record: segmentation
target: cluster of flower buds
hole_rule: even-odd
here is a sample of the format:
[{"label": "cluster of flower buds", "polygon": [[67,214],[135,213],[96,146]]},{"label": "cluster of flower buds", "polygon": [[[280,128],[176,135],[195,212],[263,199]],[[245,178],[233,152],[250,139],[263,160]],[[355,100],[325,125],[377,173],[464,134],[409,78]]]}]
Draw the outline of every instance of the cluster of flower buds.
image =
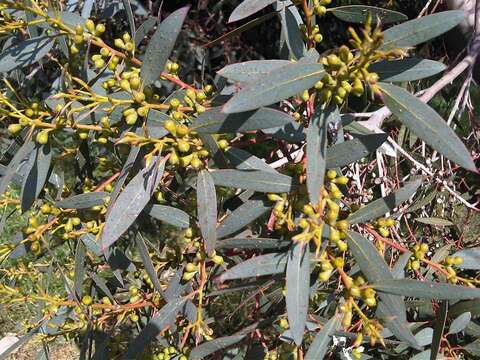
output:
[{"label": "cluster of flower buds", "polygon": [[320,16],[320,17],[325,15],[327,11],[327,10],[326,6],[330,5],[332,1],[333,0],[313,0],[313,11],[315,15]]},{"label": "cluster of flower buds", "polygon": [[188,358],[186,354],[180,350],[173,346],[168,346],[170,347],[166,347],[161,351],[153,355],[152,360],[168,360],[172,359],[181,360],[187,360]]},{"label": "cluster of flower buds", "polygon": [[124,33],[121,38],[116,38],[114,41],[114,45],[119,49],[124,50],[130,53],[134,53],[135,45],[129,33]]},{"label": "cluster of flower buds", "polygon": [[224,260],[222,256],[219,255],[218,256],[214,250],[210,257],[204,252],[200,250],[196,254],[194,262],[190,262],[186,264],[185,269],[183,276],[183,280],[188,281],[190,280],[198,273],[199,269],[198,262],[203,261],[210,260],[215,264],[220,265],[224,264]]},{"label": "cluster of flower buds", "polygon": [[448,256],[444,259],[443,263],[445,266],[445,268],[448,273],[447,280],[452,283],[456,283],[458,282],[457,273],[454,267],[457,266],[461,265],[463,262],[463,258],[459,256]]},{"label": "cluster of flower buds", "polygon": [[429,250],[429,246],[427,244],[423,243],[421,244],[417,244],[412,247],[411,252],[412,250],[412,255],[409,260],[407,268],[411,270],[416,270],[420,269],[421,261],[425,257]]},{"label": "cluster of flower buds", "polygon": [[300,24],[299,29],[303,36],[305,41],[312,41],[316,43],[319,43],[323,41],[323,36],[320,32],[320,29],[318,25],[315,25],[312,29],[310,33],[309,33],[307,28],[305,24]]},{"label": "cluster of flower buds", "polygon": [[388,228],[394,227],[397,223],[393,218],[379,218],[374,224],[375,227],[380,235],[385,238],[390,236],[390,231]]},{"label": "cluster of flower buds", "polygon": [[93,20],[87,19],[85,22],[84,26],[78,24],[75,28],[75,34],[71,38],[70,52],[74,55],[79,54],[80,50],[78,46],[82,45],[85,41],[92,36],[96,36],[98,37],[102,35],[106,30],[105,25],[101,23],[95,24]]}]

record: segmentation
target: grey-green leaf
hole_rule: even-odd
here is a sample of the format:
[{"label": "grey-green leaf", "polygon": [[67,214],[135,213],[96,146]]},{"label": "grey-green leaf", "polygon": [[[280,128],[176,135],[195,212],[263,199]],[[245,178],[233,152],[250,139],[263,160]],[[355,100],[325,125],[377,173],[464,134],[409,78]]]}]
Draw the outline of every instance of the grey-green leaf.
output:
[{"label": "grey-green leaf", "polygon": [[448,220],[442,218],[434,217],[426,217],[422,218],[416,218],[415,220],[418,222],[429,225],[438,226],[450,226],[454,225],[454,223]]},{"label": "grey-green leaf", "polygon": [[172,300],[162,307],[159,311],[142,330],[140,333],[129,346],[124,357],[125,360],[136,359],[138,355],[142,353],[144,348],[152,341],[153,341],[158,334],[174,322],[177,314],[188,298],[178,298],[173,300]]},{"label": "grey-green leaf", "polygon": [[310,291],[310,258],[308,244],[297,242],[293,247],[292,251],[288,258],[286,274],[286,302],[287,314],[290,330],[295,343],[300,346],[303,341],[303,339],[308,312],[309,297]]},{"label": "grey-green leaf", "polygon": [[223,282],[223,281],[239,279],[283,273],[286,268],[288,254],[284,253],[272,253],[270,254],[257,256],[240,263],[236,265],[219,276],[219,281]]},{"label": "grey-green leaf", "polygon": [[275,2],[277,0],[243,0],[234,10],[230,16],[228,21],[229,23],[237,21],[245,18],[256,13],[269,5]]},{"label": "grey-green leaf", "polygon": [[162,290],[160,282],[158,278],[157,272],[155,268],[149,253],[148,249],[141,233],[139,231],[135,237],[136,244],[145,269],[155,289],[159,294],[163,294],[163,290]]},{"label": "grey-green leaf", "polygon": [[416,97],[400,87],[391,84],[383,83],[379,83],[383,96],[384,102],[394,115],[424,141],[447,158],[467,169],[472,171],[476,171],[476,167],[466,147],[451,128],[447,124],[435,111]]},{"label": "grey-green leaf", "polygon": [[461,250],[452,255],[453,256],[458,256],[462,258],[463,260],[462,264],[458,265],[458,267],[462,269],[475,270],[480,270],[480,247],[476,247],[474,248],[470,248]]},{"label": "grey-green leaf", "polygon": [[212,177],[207,170],[202,170],[199,174],[197,180],[197,214],[199,221],[199,225],[205,244],[206,249],[208,254],[212,254],[215,249],[216,238],[217,210],[217,202],[215,185]]},{"label": "grey-green leaf", "polygon": [[52,48],[54,44],[54,38],[50,36],[42,36],[22,41],[16,45],[11,46],[6,50],[0,54],[0,73],[8,72],[16,68],[21,68],[35,63],[45,56]]},{"label": "grey-green leaf", "polygon": [[331,337],[335,330],[337,330],[340,325],[341,319],[340,315],[335,315],[325,324],[320,332],[316,335],[307,352],[305,356],[305,360],[313,360],[324,359],[326,353],[331,342]]},{"label": "grey-green leaf", "polygon": [[217,248],[221,248],[230,249],[234,248],[247,249],[278,249],[285,248],[291,245],[291,240],[284,240],[265,238],[230,238],[223,240],[217,242]]},{"label": "grey-green leaf", "polygon": [[435,320],[432,338],[430,360],[436,360],[438,352],[440,348],[441,343],[446,322],[448,311],[448,301],[445,300],[440,303],[440,307],[437,313],[437,316]]},{"label": "grey-green leaf", "polygon": [[156,219],[166,223],[173,226],[181,228],[188,228],[190,225],[190,218],[188,214],[182,210],[171,206],[161,205],[156,204],[146,208],[146,212],[151,216]]},{"label": "grey-green leaf", "polygon": [[418,179],[408,183],[403,187],[382,198],[376,200],[361,208],[349,216],[348,220],[351,224],[364,223],[370,220],[378,218],[382,216],[410,198],[410,197],[414,195],[417,190],[422,183],[423,179]]},{"label": "grey-green leaf", "polygon": [[62,200],[56,202],[55,205],[57,207],[67,209],[87,209],[99,205],[103,205],[105,201],[109,195],[109,193],[100,191],[98,192],[92,192],[75,195]]},{"label": "grey-green leaf", "polygon": [[371,64],[369,68],[369,71],[377,73],[381,81],[394,82],[414,81],[432,76],[445,70],[447,66],[442,63],[432,60],[417,58],[406,58],[406,59],[387,61],[381,61]]},{"label": "grey-green leaf", "polygon": [[247,83],[249,82],[256,81],[260,77],[264,76],[273,71],[277,71],[282,67],[291,63],[291,62],[287,60],[282,60],[275,59],[271,60],[255,60],[239,63],[228,65],[223,68],[216,73],[232,81],[243,82]]},{"label": "grey-green leaf", "polygon": [[223,112],[228,113],[234,113],[243,112],[256,109],[265,106],[273,104],[298,94],[311,87],[325,75],[325,70],[321,64],[316,64],[292,63],[282,67],[282,71],[274,71],[269,73],[262,77],[259,77],[255,83],[248,84],[243,88],[226,103],[223,108]]},{"label": "grey-green leaf", "polygon": [[233,133],[284,126],[294,123],[294,119],[285,112],[267,108],[262,108],[252,111],[233,114],[227,114],[222,112],[222,108],[218,107],[210,109],[198,116],[194,123],[192,124],[191,129],[201,133],[214,133],[218,134],[225,133]]},{"label": "grey-green leaf", "polygon": [[239,342],[246,337],[246,334],[241,334],[239,335],[235,335],[223,337],[218,338],[201,344],[193,349],[189,355],[189,360],[197,360],[204,359],[205,357],[218,351],[226,348],[230,346]]},{"label": "grey-green leaf", "polygon": [[342,20],[348,22],[364,24],[370,14],[372,18],[372,22],[376,23],[377,19],[379,18],[382,24],[387,24],[404,21],[408,19],[407,16],[399,12],[381,8],[371,6],[359,5],[350,5],[346,6],[342,6],[334,7],[327,10],[333,14],[333,15]]},{"label": "grey-green leaf", "polygon": [[28,211],[42,191],[49,175],[52,158],[52,154],[49,143],[45,145],[37,145],[34,151],[30,155],[28,166],[28,171],[24,177],[20,195],[22,212]]},{"label": "grey-green leaf", "polygon": [[101,236],[102,250],[106,249],[116,241],[133,223],[148,203],[160,181],[164,170],[165,161],[154,158],[149,166],[145,167],[139,172],[135,176],[127,185],[115,201],[111,210],[106,219],[105,225]]},{"label": "grey-green leaf", "polygon": [[351,140],[333,145],[327,149],[327,168],[338,168],[352,163],[365,157],[376,150],[387,140],[388,136],[387,134],[371,134],[369,135],[359,136]]},{"label": "grey-green leaf", "polygon": [[454,285],[443,283],[438,283],[427,281],[419,281],[408,279],[401,279],[397,280],[390,280],[374,281],[373,287],[380,292],[398,295],[429,299],[442,300],[462,300],[467,299],[480,298],[480,289]]},{"label": "grey-green leaf", "polygon": [[246,226],[270,210],[272,205],[268,200],[263,198],[257,199],[248,200],[237,208],[224,219],[217,228],[217,237],[220,238],[225,237],[234,233]]},{"label": "grey-green leaf", "polygon": [[460,23],[465,17],[464,11],[458,10],[441,12],[405,22],[401,24],[392,27],[384,31],[384,43],[380,50],[390,50],[398,48],[403,48],[412,47],[434,38],[448,31]]},{"label": "grey-green leaf", "polygon": [[[370,282],[376,282],[387,279],[393,281],[393,276],[384,260],[380,255],[374,245],[360,234],[353,232],[348,232],[347,240],[350,250],[358,264],[362,272]],[[411,331],[406,324],[406,307],[401,297],[397,296],[392,296],[385,294],[380,294],[381,306],[380,308],[383,317],[393,324],[388,328],[400,339],[406,341],[415,347],[419,347]]]},{"label": "grey-green leaf", "polygon": [[188,11],[190,7],[186,6],[177,10],[167,17],[158,27],[151,39],[146,50],[143,63],[141,69],[141,76],[145,86],[147,86],[155,82],[159,77],[164,68],[173,49],[178,36],[180,32]]},{"label": "grey-green leaf", "polygon": [[241,170],[226,169],[222,170],[216,170],[211,172],[215,184],[221,186],[245,189],[268,193],[280,193],[289,192],[295,187],[294,180],[290,177],[282,174],[269,172],[258,170]]},{"label": "grey-green leaf", "polygon": [[307,162],[307,189],[311,203],[316,205],[320,198],[323,185],[326,167],[326,155],[328,140],[327,136],[328,132],[328,124],[332,122],[335,123],[341,118],[337,107],[333,104],[324,109],[319,106],[315,109],[310,126],[306,131],[307,141],[306,140]]},{"label": "grey-green leaf", "polygon": [[234,167],[241,170],[260,170],[270,172],[277,173],[277,171],[266,163],[261,159],[257,157],[242,149],[234,147],[231,147],[225,151],[225,156]]},{"label": "grey-green leaf", "polygon": [[465,312],[454,319],[450,325],[449,329],[448,334],[456,334],[464,330],[467,326],[471,320],[472,316],[473,315],[469,312]]}]

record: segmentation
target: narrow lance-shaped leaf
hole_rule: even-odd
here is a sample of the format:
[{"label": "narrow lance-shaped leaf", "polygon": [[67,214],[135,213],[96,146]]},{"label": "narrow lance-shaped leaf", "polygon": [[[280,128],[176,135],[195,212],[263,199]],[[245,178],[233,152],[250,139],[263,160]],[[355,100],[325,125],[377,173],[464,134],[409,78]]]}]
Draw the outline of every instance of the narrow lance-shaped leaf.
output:
[{"label": "narrow lance-shaped leaf", "polygon": [[284,253],[271,253],[273,254],[261,255],[250,259],[236,265],[219,276],[219,281],[223,282],[223,281],[247,278],[268,275],[282,273],[285,271],[286,267],[288,254]]},{"label": "narrow lance-shaped leaf", "polygon": [[369,66],[369,71],[377,73],[381,81],[396,82],[413,81],[429,77],[445,70],[447,66],[442,63],[436,61],[425,59],[413,58],[400,59],[402,60],[384,61],[376,62]]},{"label": "narrow lance-shaped leaf", "polygon": [[230,336],[222,337],[209,341],[203,343],[193,349],[189,355],[189,360],[198,360],[203,359],[209,355],[214,353],[220,350],[223,350],[228,347],[239,342],[246,337],[246,334],[241,334],[239,335],[234,335]]},{"label": "narrow lance-shaped leaf", "polygon": [[236,170],[227,169],[221,170],[212,171],[211,175],[216,185],[237,188],[245,189],[268,193],[279,193],[290,192],[295,187],[294,180],[290,177],[282,174],[256,170]]},{"label": "narrow lance-shaped leaf", "polygon": [[326,165],[328,169],[333,168],[342,167],[359,160],[365,157],[376,150],[387,140],[388,136],[387,134],[371,134],[369,135],[359,136],[351,140],[333,145],[327,149]]},{"label": "narrow lance-shaped leaf", "polygon": [[23,160],[33,151],[35,147],[35,143],[29,139],[20,147],[20,148],[16,153],[8,165],[6,169],[2,170],[2,176],[0,179],[0,194],[6,191],[7,188],[11,181],[14,179],[18,169]]},{"label": "narrow lance-shaped leaf", "polygon": [[[379,254],[377,250],[373,244],[358,233],[352,232],[348,232],[347,240],[350,250],[358,264],[362,272],[370,282],[376,282],[385,279],[393,279],[393,276],[384,260]],[[380,294],[381,301],[379,308],[384,318],[388,319],[395,324],[389,326],[390,330],[400,339],[409,343],[415,347],[419,347],[411,331],[407,326],[406,321],[406,310],[405,305],[401,297],[395,296],[390,296],[386,294]]]},{"label": "narrow lance-shaped leaf", "polygon": [[122,0],[124,9],[125,9],[130,30],[130,33],[133,38],[135,38],[136,29],[135,25],[135,21],[134,16],[131,5],[130,0]]},{"label": "narrow lance-shaped leaf", "polygon": [[390,50],[400,48],[412,47],[434,38],[448,31],[460,23],[465,17],[464,11],[458,10],[454,10],[450,11],[446,11],[408,21],[390,28],[384,31],[384,43],[380,50]]},{"label": "narrow lance-shaped leaf", "polygon": [[124,357],[125,360],[136,359],[138,355],[142,353],[144,348],[163,330],[174,322],[176,316],[188,298],[179,298],[172,300],[162,307],[161,309],[142,330],[132,343],[129,346]]},{"label": "narrow lance-shaped leaf", "polygon": [[45,56],[52,48],[54,44],[54,38],[49,36],[42,36],[23,41],[16,45],[11,46],[6,50],[0,54],[0,73],[8,72],[16,68],[28,66],[33,64]]},{"label": "narrow lance-shaped leaf", "polygon": [[467,169],[472,171],[476,171],[476,167],[466,147],[451,128],[447,124],[432,108],[422,102],[416,97],[405,90],[392,84],[379,83],[383,95],[384,101],[387,106],[397,118],[413,131],[419,137],[436,150],[447,158]]},{"label": "narrow lance-shaped leaf", "polygon": [[151,17],[150,17],[141,24],[137,30],[136,30],[134,39],[135,43],[135,46],[138,47],[147,34],[150,32],[157,23],[157,18]]},{"label": "narrow lance-shaped leaf", "polygon": [[155,289],[158,293],[163,295],[163,291],[157,275],[157,271],[156,271],[144,240],[142,235],[139,231],[135,238],[136,244],[146,271],[152,282]]},{"label": "narrow lance-shaped leaf", "polygon": [[261,199],[254,199],[246,201],[226,217],[220,224],[217,229],[217,237],[221,238],[232,234],[246,226],[264,214],[272,208],[272,203],[262,197]]},{"label": "narrow lance-shaped leaf", "polygon": [[199,221],[199,225],[205,244],[206,249],[208,254],[212,254],[215,249],[216,237],[217,211],[217,204],[215,184],[210,173],[206,170],[202,170],[199,174],[197,180],[197,214]]},{"label": "narrow lance-shaped leaf", "polygon": [[77,297],[80,299],[82,298],[82,288],[83,280],[85,273],[85,263],[84,265],[86,252],[85,244],[80,240],[78,240],[75,255],[75,259],[74,282],[74,289]]},{"label": "narrow lance-shaped leaf", "polygon": [[34,151],[31,153],[28,166],[29,170],[25,175],[21,191],[21,205],[23,213],[31,207],[42,191],[49,175],[52,157],[50,146],[47,144],[45,145],[37,145]]},{"label": "narrow lance-shaped leaf", "polygon": [[284,112],[268,108],[261,108],[254,111],[243,112],[236,114],[225,114],[220,107],[210,109],[198,116],[194,123],[192,124],[191,129],[200,133],[210,133],[217,134],[243,132],[289,125],[296,123],[291,116]]},{"label": "narrow lance-shaped leaf", "polygon": [[470,322],[472,318],[472,314],[469,312],[465,312],[454,319],[450,325],[449,329],[448,334],[456,334],[464,330]]},{"label": "narrow lance-shaped leaf", "polygon": [[421,281],[406,279],[392,280],[383,280],[372,283],[372,287],[381,292],[398,295],[429,299],[442,300],[456,300],[475,299],[480,298],[480,289],[454,285],[443,283],[438,283],[427,281]]},{"label": "narrow lance-shaped leaf", "polygon": [[288,320],[291,333],[296,344],[300,346],[303,341],[303,339],[308,312],[309,297],[310,291],[310,259],[308,245],[298,242],[293,247],[291,254],[288,259],[287,263],[286,278],[286,303]]},{"label": "narrow lance-shaped leaf", "polygon": [[55,205],[57,207],[67,209],[87,209],[96,206],[104,204],[106,199],[110,194],[106,192],[100,191],[98,192],[92,192],[75,195],[56,202]]},{"label": "narrow lance-shaped leaf", "polygon": [[105,250],[117,240],[133,223],[149,201],[160,181],[163,174],[165,162],[163,159],[160,163],[159,158],[155,158],[151,160],[150,165],[140,171],[128,184],[116,200],[111,211],[107,217],[101,237],[102,249]]},{"label": "narrow lance-shaped leaf", "polygon": [[285,38],[285,42],[290,52],[291,56],[295,59],[301,59],[307,51],[302,32],[300,30],[300,26],[304,23],[302,18],[297,9],[290,0],[287,0],[282,2],[277,2],[277,4],[283,4],[283,8],[279,10],[277,5],[277,11],[279,14],[282,27],[282,34]]},{"label": "narrow lance-shaped leaf", "polygon": [[470,248],[461,250],[452,255],[453,256],[458,256],[462,258],[463,262],[457,266],[462,269],[475,270],[480,270],[480,247],[476,247],[474,248]]},{"label": "narrow lance-shaped leaf", "polygon": [[234,10],[230,16],[228,21],[229,23],[237,21],[247,17],[261,10],[271,4],[277,0],[243,0]]},{"label": "narrow lance-shaped leaf", "polygon": [[441,301],[435,322],[433,331],[431,349],[430,360],[434,360],[437,359],[437,355],[439,351],[442,339],[447,317],[448,311],[448,301]]},{"label": "narrow lance-shaped leaf", "polygon": [[319,106],[316,108],[310,125],[306,132],[307,132],[306,150],[307,150],[307,187],[309,196],[311,203],[316,205],[320,199],[323,185],[326,167],[326,153],[328,140],[327,136],[328,132],[328,123],[335,122],[340,119],[340,115],[338,109],[335,105],[331,105],[324,109]]},{"label": "narrow lance-shaped leaf", "polygon": [[141,69],[141,76],[145,86],[149,85],[156,81],[159,77],[164,68],[173,49],[176,41],[179,34],[188,11],[190,7],[186,6],[176,11],[167,17],[159,26],[152,37],[146,50],[143,63]]},{"label": "narrow lance-shaped leaf", "polygon": [[216,73],[232,81],[243,82],[247,83],[250,82],[255,81],[259,78],[273,71],[279,70],[282,67],[291,63],[291,62],[287,60],[282,60],[274,59],[272,60],[255,60],[239,63],[228,65],[223,68]]},{"label": "narrow lance-shaped leaf", "polygon": [[277,171],[273,168],[267,164],[261,159],[257,157],[242,149],[234,147],[231,147],[225,151],[225,155],[232,165],[236,168],[242,170],[259,170],[277,173]]},{"label": "narrow lance-shaped leaf", "polygon": [[284,240],[265,238],[230,238],[217,242],[217,248],[224,248],[229,249],[233,248],[248,249],[278,249],[285,248],[291,245],[291,240]]},{"label": "narrow lance-shaped leaf", "polygon": [[370,14],[372,18],[372,22],[376,23],[378,18],[382,24],[386,24],[403,21],[408,19],[407,16],[399,12],[381,8],[377,7],[361,5],[349,5],[347,6],[340,6],[327,9],[331,13],[338,18],[344,21],[349,22],[364,24],[367,20],[367,19]]},{"label": "narrow lance-shaped leaf", "polygon": [[188,228],[190,225],[190,219],[189,215],[182,210],[170,206],[162,205],[155,204],[150,206],[145,209],[148,214],[154,218],[170,225],[175,226],[181,228]]},{"label": "narrow lance-shaped leaf", "polygon": [[320,332],[316,335],[307,352],[305,356],[305,360],[313,360],[324,359],[331,341],[331,336],[336,329],[340,326],[341,318],[338,314],[333,317],[325,324]]},{"label": "narrow lance-shaped leaf", "polygon": [[408,183],[403,187],[382,198],[376,200],[361,208],[349,216],[348,220],[351,224],[364,223],[370,220],[380,217],[393,209],[413,196],[422,183],[423,179],[418,179]]},{"label": "narrow lance-shaped leaf", "polygon": [[242,89],[225,104],[223,108],[223,112],[228,113],[237,113],[256,109],[265,106],[270,105],[298,94],[312,87],[315,83],[323,78],[325,71],[321,64],[315,64],[292,63],[282,67],[282,71],[274,71],[262,77],[258,78],[256,82],[247,85]]}]

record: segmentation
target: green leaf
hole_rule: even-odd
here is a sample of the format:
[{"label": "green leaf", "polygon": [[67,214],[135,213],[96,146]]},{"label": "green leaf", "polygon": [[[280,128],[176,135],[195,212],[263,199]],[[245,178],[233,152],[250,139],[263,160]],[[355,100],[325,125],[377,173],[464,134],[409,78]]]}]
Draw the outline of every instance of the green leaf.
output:
[{"label": "green leaf", "polygon": [[18,170],[22,162],[35,148],[35,144],[32,140],[28,140],[18,149],[5,170],[2,170],[2,176],[0,180],[0,194],[3,194],[6,190],[11,181],[18,177],[18,180],[23,179],[18,176]]},{"label": "green leaf", "polygon": [[228,113],[234,113],[243,112],[256,109],[265,106],[273,104],[298,94],[311,87],[318,81],[322,79],[325,73],[323,66],[319,64],[292,63],[282,67],[282,71],[274,71],[258,78],[255,83],[248,84],[243,88],[226,103],[223,108],[223,112]]},{"label": "green leaf", "polygon": [[345,166],[363,158],[375,151],[387,140],[388,136],[387,134],[370,134],[372,135],[359,136],[351,140],[333,145],[327,149],[327,169],[336,168]]},{"label": "green leaf", "polygon": [[138,28],[135,33],[134,41],[136,46],[137,48],[143,40],[153,28],[154,28],[158,21],[158,19],[153,17],[150,17],[144,21]]},{"label": "green leaf", "polygon": [[431,108],[422,102],[416,97],[405,90],[397,86],[385,83],[379,83],[381,90],[383,94],[384,102],[396,117],[408,127],[419,137],[436,150],[447,158],[467,169],[473,171],[477,170],[468,150],[455,133],[439,115]]},{"label": "green leaf", "polygon": [[190,225],[190,218],[188,214],[182,210],[170,206],[162,205],[155,204],[146,208],[145,211],[151,216],[156,219],[166,223],[173,226],[181,228],[188,228]]},{"label": "green leaf", "polygon": [[50,170],[52,158],[52,153],[49,144],[43,145],[39,145],[37,144],[34,151],[30,154],[30,158],[27,166],[28,170],[25,175],[23,181],[20,195],[22,212],[26,212],[34,203],[42,191],[50,173]]},{"label": "green leaf", "polygon": [[402,279],[398,280],[389,280],[373,281],[372,287],[381,292],[391,294],[420,298],[440,300],[462,300],[467,299],[480,298],[480,289],[453,285],[442,283],[438,283],[427,281],[419,281],[408,279]]},{"label": "green leaf", "polygon": [[249,83],[248,82],[256,81],[259,78],[279,69],[284,66],[291,64],[291,61],[285,60],[279,60],[276,59],[272,60],[255,60],[239,63],[228,65],[223,68],[216,73],[232,81]]},{"label": "green leaf", "polygon": [[426,217],[422,218],[416,218],[415,220],[418,222],[425,224],[436,226],[451,226],[455,224],[450,221],[445,219],[444,219],[436,217]]},{"label": "green leaf", "polygon": [[469,301],[465,301],[459,302],[455,304],[449,309],[448,316],[449,318],[453,317],[458,316],[465,312],[469,312],[475,317],[479,316],[480,314],[480,300],[467,300]]},{"label": "green leaf", "polygon": [[246,201],[227,216],[220,224],[217,229],[217,237],[222,238],[232,234],[238,231],[260,217],[271,209],[272,203],[262,197],[261,199],[254,199]]},{"label": "green leaf", "polygon": [[412,254],[410,251],[406,251],[398,258],[394,266],[391,271],[394,278],[397,279],[401,279],[405,277],[405,269],[409,261]]},{"label": "green leaf", "polygon": [[294,180],[290,177],[282,174],[256,170],[241,170],[225,169],[223,170],[216,170],[211,172],[215,185],[220,186],[245,189],[268,193],[279,193],[290,192],[295,187]]},{"label": "green leaf", "polygon": [[87,209],[96,206],[103,205],[108,197],[110,193],[100,191],[98,192],[92,192],[75,195],[65,199],[56,202],[55,205],[56,207],[66,209]]},{"label": "green leaf", "polygon": [[445,70],[447,66],[442,63],[435,61],[426,59],[414,58],[406,58],[406,59],[387,61],[382,61],[374,63],[369,66],[369,71],[377,73],[381,81],[394,82],[414,81],[432,76]]},{"label": "green leaf", "polygon": [[189,355],[189,360],[198,360],[203,359],[208,356],[220,350],[225,349],[230,346],[239,342],[245,338],[247,334],[241,334],[239,335],[235,335],[223,337],[218,338],[201,344],[193,349]]},{"label": "green leaf", "polygon": [[84,261],[85,263],[86,248],[84,243],[78,239],[75,253],[74,276],[74,288],[76,296],[80,299],[82,298],[82,288],[85,272],[85,266]]},{"label": "green leaf", "polygon": [[229,23],[237,21],[245,18],[256,13],[269,5],[275,2],[277,0],[244,0],[236,7],[230,16],[228,21]]},{"label": "green leaf", "polygon": [[5,73],[17,68],[22,68],[34,64],[45,56],[52,48],[54,44],[54,38],[50,36],[41,36],[31,39],[22,41],[18,44],[9,47],[0,54],[0,73]]},{"label": "green leaf", "polygon": [[480,270],[480,247],[476,247],[474,248],[464,249],[459,251],[452,255],[453,256],[458,256],[462,258],[463,260],[462,264],[458,265],[457,266],[462,269],[475,270]]},{"label": "green leaf", "polygon": [[321,106],[317,106],[313,115],[311,124],[306,131],[307,173],[307,187],[310,200],[312,204],[316,205],[320,199],[323,185],[326,167],[326,155],[328,140],[327,136],[329,123],[335,123],[340,119],[340,115],[337,106],[331,105],[322,110]]},{"label": "green leaf", "polygon": [[151,39],[146,50],[143,63],[141,69],[141,77],[144,83],[144,86],[148,86],[158,80],[161,73],[163,71],[173,49],[187,14],[189,7],[187,6],[177,10],[167,17],[158,27]]},{"label": "green leaf", "polygon": [[174,323],[176,316],[188,298],[185,297],[183,298],[179,298],[172,300],[162,307],[160,310],[141,331],[140,333],[129,346],[125,355],[125,359],[136,359],[138,355],[143,353],[144,348],[152,341],[156,338],[156,336],[168,326]]},{"label": "green leaf", "polygon": [[300,346],[303,340],[308,311],[310,288],[310,258],[308,244],[297,242],[293,247],[291,254],[288,259],[287,263],[286,278],[286,304],[288,321],[290,330],[295,343]]},{"label": "green leaf", "polygon": [[241,279],[253,277],[277,274],[285,272],[288,254],[284,253],[272,253],[270,254],[257,256],[249,259],[236,265],[219,276],[219,281],[222,282],[229,280]]},{"label": "green leaf", "polygon": [[392,27],[384,31],[384,43],[380,50],[392,50],[398,48],[402,48],[413,47],[438,36],[448,31],[453,28],[466,18],[464,11],[458,10],[441,12],[405,22],[401,24]]},{"label": "green leaf", "polygon": [[408,19],[407,16],[399,12],[376,7],[371,6],[357,5],[351,5],[347,6],[340,6],[331,8],[326,11],[328,11],[341,20],[347,22],[364,24],[367,19],[369,14],[371,15],[373,23],[376,23],[378,18],[379,18],[382,24],[387,24],[404,21]]},{"label": "green leaf", "polygon": [[230,238],[223,240],[217,242],[217,248],[231,249],[235,248],[246,249],[256,249],[260,250],[267,249],[280,249],[285,248],[291,245],[291,240],[284,240],[265,238]]},{"label": "green leaf", "polygon": [[450,325],[449,330],[447,334],[456,334],[464,330],[470,322],[473,315],[469,312],[465,312],[454,319]]},{"label": "green leaf", "polygon": [[448,301],[442,301],[436,317],[433,331],[431,349],[430,360],[436,360],[440,347],[442,339],[447,317],[448,309]]},{"label": "green leaf", "polygon": [[217,134],[243,132],[254,130],[270,128],[288,125],[294,123],[294,119],[285,112],[267,108],[262,108],[252,111],[234,114],[225,114],[219,106],[208,110],[197,117],[190,129],[202,133],[212,133]]},{"label": "green leaf", "polygon": [[115,201],[111,210],[107,217],[101,236],[101,246],[104,251],[118,239],[134,222],[143,209],[148,203],[160,181],[164,172],[165,161],[158,158],[152,158],[150,165],[142,169],[128,184]]},{"label": "green leaf", "polygon": [[[363,273],[370,283],[387,279],[393,281],[393,276],[383,258],[381,257],[376,248],[372,243],[359,234],[354,232],[348,232],[347,239],[350,251],[354,257]],[[406,307],[401,297],[397,296],[392,296],[384,294],[380,294],[381,303],[379,303],[379,311],[387,323],[389,328],[398,338],[407,342],[413,346],[418,348],[418,345],[406,322]]]},{"label": "green leaf", "polygon": [[146,272],[148,275],[155,289],[158,293],[163,295],[163,291],[157,275],[157,272],[155,268],[144,240],[142,235],[139,231],[135,237],[136,244]]},{"label": "green leaf", "polygon": [[413,196],[423,181],[422,178],[415,180],[408,183],[403,187],[382,198],[376,200],[361,208],[349,216],[348,220],[351,224],[364,223],[382,216]]},{"label": "green leaf", "polygon": [[131,5],[130,0],[122,0],[123,6],[126,12],[127,16],[127,18],[130,30],[130,33],[133,38],[135,38],[136,30],[134,15],[132,9]]},{"label": "green leaf", "polygon": [[[280,18],[282,29],[282,34],[285,39],[285,42],[290,52],[290,56],[295,59],[299,59],[303,57],[307,51],[303,35],[299,29],[302,23],[304,24],[303,20],[297,9],[290,0],[287,0],[282,2],[277,2],[276,9]],[[279,4],[283,4],[283,8],[279,9]]]},{"label": "green leaf", "polygon": [[215,185],[212,177],[207,170],[202,170],[199,174],[197,180],[197,214],[199,222],[199,226],[204,240],[207,253],[212,254],[215,249],[215,245],[217,236],[216,234],[217,216],[217,202]]},{"label": "green leaf", "polygon": [[234,147],[230,147],[225,151],[225,155],[231,164],[236,168],[242,170],[259,170],[277,173],[277,171],[266,163],[261,159],[255,156],[244,150]]},{"label": "green leaf", "polygon": [[331,338],[332,334],[339,328],[341,322],[341,318],[339,315],[335,315],[325,324],[320,332],[316,335],[307,352],[305,356],[305,360],[313,360],[324,359],[327,352],[332,339]]}]

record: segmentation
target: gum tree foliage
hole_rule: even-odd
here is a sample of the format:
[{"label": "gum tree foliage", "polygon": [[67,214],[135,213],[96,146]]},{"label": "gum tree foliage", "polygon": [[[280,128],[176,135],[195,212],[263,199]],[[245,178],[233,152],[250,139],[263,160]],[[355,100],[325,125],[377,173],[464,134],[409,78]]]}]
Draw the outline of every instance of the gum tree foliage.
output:
[{"label": "gum tree foliage", "polygon": [[[125,0],[102,10],[88,0],[78,9],[75,2],[1,0],[0,4],[2,29],[0,123],[8,137],[0,159],[0,203],[4,209],[0,230],[9,218],[22,216],[26,223],[12,239],[0,245],[1,268],[0,303],[8,311],[14,311],[14,304],[30,305],[36,315],[24,320],[22,343],[37,335],[46,345],[60,335],[78,341],[82,358],[103,359],[301,358],[318,359],[343,353],[359,359],[363,353],[380,359],[407,355],[433,359],[447,347],[441,336],[460,333],[472,324],[472,313],[478,312],[477,280],[462,269],[477,270],[476,249],[468,249],[439,260],[432,258],[427,245],[402,242],[392,235],[411,198],[425,185],[426,179],[412,176],[386,194],[359,208],[357,189],[350,184],[351,166],[385,148],[388,135],[370,131],[348,115],[352,103],[360,102],[377,108],[385,104],[397,120],[448,161],[473,173],[476,169],[469,150],[443,118],[409,91],[408,83],[436,75],[447,68],[441,62],[409,56],[409,50],[454,28],[465,16],[460,11],[446,11],[410,20],[402,13],[370,6],[333,6],[329,1],[243,0],[230,16],[230,23],[252,17],[256,23],[276,16],[281,26],[279,58],[230,64],[218,71],[216,84],[183,82],[173,52],[190,8],[180,8],[161,20],[149,18],[138,24],[140,6]],[[348,42],[321,54],[315,49],[322,41],[322,17],[332,17],[351,24]],[[420,322],[413,299],[431,299],[440,307],[437,322]],[[110,34],[111,14],[122,10],[126,26],[121,32]],[[447,317],[449,307],[457,317],[451,324]],[[333,345],[332,338],[344,338],[347,343]]]}]

